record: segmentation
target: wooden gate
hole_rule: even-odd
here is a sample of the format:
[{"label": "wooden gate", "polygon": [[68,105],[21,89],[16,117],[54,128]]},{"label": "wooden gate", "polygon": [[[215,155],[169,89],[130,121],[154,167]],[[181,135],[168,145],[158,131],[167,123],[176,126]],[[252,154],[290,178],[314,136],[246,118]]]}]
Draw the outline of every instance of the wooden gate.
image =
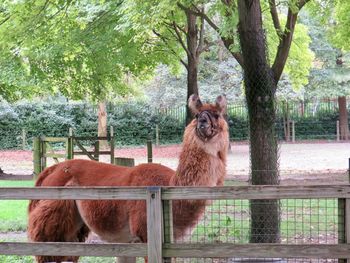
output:
[{"label": "wooden gate", "polygon": [[[87,156],[91,160],[99,161],[100,155],[110,155],[110,163],[114,164],[114,138],[113,127],[111,127],[110,133],[111,134],[105,137],[83,136],[75,136],[71,128],[68,137],[49,137],[43,136],[34,138],[33,143],[33,151],[34,173],[35,177],[37,175],[47,167],[47,162],[48,158],[52,158],[55,163],[59,163],[62,159],[65,160],[74,159],[74,157],[79,155],[83,155]],[[104,140],[109,141],[110,145],[110,149],[108,150],[101,151],[99,146],[99,142]],[[54,148],[53,144],[57,144],[58,143],[63,143],[64,153],[58,151]],[[83,141],[89,141],[92,146],[93,150],[89,150],[85,145],[84,147]]]}]

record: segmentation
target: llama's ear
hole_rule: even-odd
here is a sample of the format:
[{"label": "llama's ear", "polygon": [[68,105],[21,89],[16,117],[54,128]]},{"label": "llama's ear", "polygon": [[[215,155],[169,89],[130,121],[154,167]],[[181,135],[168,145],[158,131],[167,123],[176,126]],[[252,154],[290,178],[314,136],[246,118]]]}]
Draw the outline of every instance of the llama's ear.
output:
[{"label": "llama's ear", "polygon": [[193,94],[189,97],[188,104],[188,105],[191,110],[194,114],[196,114],[200,111],[199,110],[202,106],[203,105],[201,101],[200,100],[199,96],[195,94]]},{"label": "llama's ear", "polygon": [[227,101],[225,96],[223,95],[221,95],[217,97],[216,102],[216,106],[221,113],[224,114],[226,113],[227,105]]}]

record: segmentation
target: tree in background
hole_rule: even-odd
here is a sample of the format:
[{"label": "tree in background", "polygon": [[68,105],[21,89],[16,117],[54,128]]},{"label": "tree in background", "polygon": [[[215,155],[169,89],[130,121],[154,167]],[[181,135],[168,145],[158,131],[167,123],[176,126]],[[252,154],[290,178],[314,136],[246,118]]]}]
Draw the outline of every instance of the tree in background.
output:
[{"label": "tree in background", "polygon": [[335,1],[320,1],[313,2],[309,9],[311,12],[312,16],[308,17],[308,25],[310,29],[310,33],[314,40],[311,46],[317,56],[315,67],[312,72],[309,87],[315,91],[315,96],[337,97],[339,110],[340,140],[350,140],[347,104],[346,96],[350,94],[350,43],[349,45],[350,36],[348,28],[350,24],[349,18],[350,6],[349,2],[341,0]]},{"label": "tree in background", "polygon": [[[199,60],[202,53],[208,50],[209,45],[205,26],[203,18],[199,18],[194,13],[194,9],[204,10],[204,3],[194,3],[190,4],[186,1],[149,1],[145,2],[135,1],[124,1],[124,20],[133,22],[126,22],[127,26],[130,26],[139,32],[138,38],[143,38],[144,42],[151,44],[151,50],[169,58],[167,62],[174,70],[180,62],[185,67],[187,74],[187,101],[191,94],[199,94],[198,83],[198,74]],[[186,102],[186,125],[190,122],[193,116],[188,108]]]},{"label": "tree in background", "polygon": [[[33,93],[33,90],[39,90],[43,93],[61,93],[68,98],[89,100],[102,103],[99,108],[104,109],[103,102],[117,96],[125,96],[133,92],[133,87],[125,80],[126,76],[137,75],[142,79],[157,63],[151,58],[143,53],[143,43],[137,42],[132,39],[134,34],[132,30],[119,31],[114,29],[119,24],[120,16],[118,9],[121,2],[81,1],[45,1],[6,2],[2,6],[0,32],[1,38],[0,42],[2,55],[0,61],[0,67],[6,70],[2,72],[1,94],[8,99],[18,94],[18,98],[25,96],[25,89],[33,86],[29,93]],[[16,89],[10,91],[9,87],[13,87],[16,82]],[[106,131],[106,121],[104,126],[100,129]],[[100,112],[100,116],[105,116],[104,112]],[[24,88],[20,85],[23,81]]]},{"label": "tree in background", "polygon": [[[212,17],[198,9],[196,14],[202,17],[219,33],[223,43],[243,68],[246,100],[248,108],[250,131],[251,175],[251,181],[252,185],[279,184],[277,137],[275,133],[275,124],[276,120],[275,109],[275,97],[277,86],[287,62],[288,56],[293,54],[291,50],[292,42],[296,27],[298,13],[309,0],[289,1],[279,1],[271,0],[267,1],[249,0],[226,0],[214,5],[218,15],[221,17],[221,25],[217,24]],[[251,202],[251,242],[279,242],[279,202],[275,200],[256,200]],[[307,83],[308,70],[311,65],[312,55],[306,51],[309,40],[302,46],[306,49],[300,50],[298,56],[302,52],[305,60],[301,59],[299,75],[295,80],[303,80],[303,84]],[[275,45],[269,41],[269,34],[265,35],[265,31],[271,30],[269,20],[273,26]],[[286,19],[282,18],[283,8],[288,9]],[[274,56],[271,65],[269,61],[270,56]],[[270,13],[268,14],[262,11],[262,7]],[[295,63],[290,67],[298,67]]]}]

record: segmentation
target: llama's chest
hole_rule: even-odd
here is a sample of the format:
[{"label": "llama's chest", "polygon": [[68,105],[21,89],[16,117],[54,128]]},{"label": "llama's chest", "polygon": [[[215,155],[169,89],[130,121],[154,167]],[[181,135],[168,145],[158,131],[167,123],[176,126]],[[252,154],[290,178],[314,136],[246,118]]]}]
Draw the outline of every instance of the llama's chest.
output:
[{"label": "llama's chest", "polygon": [[196,180],[193,181],[192,185],[199,186],[206,186],[211,187],[215,186],[222,185],[224,178],[226,174],[226,169],[225,165],[219,158],[212,156],[208,156],[208,158],[204,161],[206,162],[201,163],[196,175]]},{"label": "llama's chest", "polygon": [[226,174],[226,169],[225,165],[219,158],[211,156],[209,159],[210,163],[208,171],[208,182],[207,186],[211,186],[209,187],[216,186],[222,184],[223,181]]}]

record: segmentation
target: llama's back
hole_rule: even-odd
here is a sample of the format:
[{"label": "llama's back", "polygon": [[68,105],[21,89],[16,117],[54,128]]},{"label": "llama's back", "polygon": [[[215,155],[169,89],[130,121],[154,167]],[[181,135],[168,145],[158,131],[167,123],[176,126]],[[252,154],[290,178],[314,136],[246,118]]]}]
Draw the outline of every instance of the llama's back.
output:
[{"label": "llama's back", "polygon": [[[101,163],[94,161],[75,159],[77,160],[69,160],[52,166],[47,168],[39,174],[35,184],[36,187],[49,186],[60,186],[77,185],[77,179],[81,180],[84,179],[82,186],[99,185],[96,183],[100,181],[107,177],[116,177],[120,176],[125,175],[130,168]],[[35,208],[39,201],[40,200],[30,200],[28,210],[30,212]]]}]

